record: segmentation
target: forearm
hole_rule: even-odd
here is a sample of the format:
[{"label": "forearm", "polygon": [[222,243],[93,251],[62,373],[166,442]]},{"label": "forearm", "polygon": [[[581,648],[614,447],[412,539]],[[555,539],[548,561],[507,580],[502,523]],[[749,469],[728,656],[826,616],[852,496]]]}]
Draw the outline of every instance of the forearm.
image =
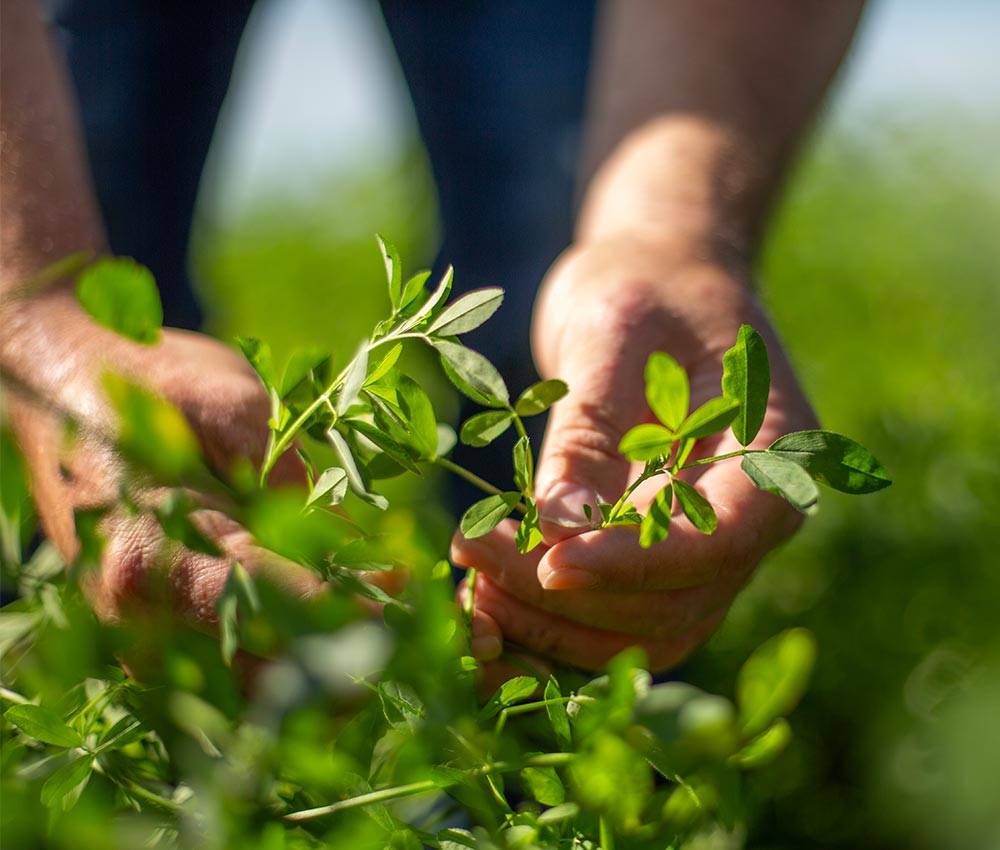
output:
[{"label": "forearm", "polygon": [[578,240],[589,241],[625,232],[656,240],[686,240],[749,258],[754,251],[771,202],[803,133],[809,124],[849,44],[862,7],[862,0],[761,0],[752,4],[730,0],[623,0],[605,6],[587,126],[585,173],[590,175],[578,224]]}]

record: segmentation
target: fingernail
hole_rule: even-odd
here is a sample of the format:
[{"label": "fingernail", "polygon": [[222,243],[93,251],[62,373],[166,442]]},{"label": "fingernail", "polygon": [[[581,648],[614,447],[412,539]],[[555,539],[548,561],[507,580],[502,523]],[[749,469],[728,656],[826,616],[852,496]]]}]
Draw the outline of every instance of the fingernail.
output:
[{"label": "fingernail", "polygon": [[592,524],[587,518],[583,505],[589,505],[592,512],[597,510],[597,499],[593,489],[569,481],[560,481],[551,487],[544,497],[540,499],[540,520],[560,526],[574,528],[588,527]]},{"label": "fingernail", "polygon": [[470,642],[470,648],[473,656],[484,663],[498,658],[502,652],[502,641],[494,635],[487,635],[473,638]]},{"label": "fingernail", "polygon": [[545,590],[571,590],[596,588],[600,583],[599,576],[590,571],[569,567],[554,570],[543,567],[540,571],[539,581]]}]

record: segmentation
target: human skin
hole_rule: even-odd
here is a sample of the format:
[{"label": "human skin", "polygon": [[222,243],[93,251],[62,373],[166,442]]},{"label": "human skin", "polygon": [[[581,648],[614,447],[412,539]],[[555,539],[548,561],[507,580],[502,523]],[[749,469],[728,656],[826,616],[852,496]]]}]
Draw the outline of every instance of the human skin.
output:
[{"label": "human skin", "polygon": [[[545,544],[526,556],[517,553],[511,519],[485,537],[470,541],[456,533],[451,554],[457,564],[478,569],[475,608],[492,616],[507,640],[541,656],[594,669],[630,644],[643,646],[654,671],[674,666],[710,635],[762,557],[797,530],[800,516],[779,498],[754,488],[735,459],[718,463],[689,478],[716,509],[719,527],[713,536],[700,535],[683,515],[674,518],[668,540],[642,550],[634,528],[590,529],[582,505],[615,500],[641,469],[618,454],[617,445],[628,428],[653,418],[644,398],[643,367],[651,351],[669,351],[690,374],[693,407],[719,393],[723,354],[745,321],[763,333],[771,356],[772,388],[764,425],[751,447],[764,448],[779,435],[817,424],[764,310],[752,291],[753,265],[767,214],[785,171],[851,39],[863,4],[767,0],[748,4],[720,0],[631,0],[606,6],[590,117],[586,188],[574,242],[555,263],[540,288],[533,321],[533,351],[541,375],[566,380],[570,392],[551,412],[536,476],[536,490]],[[704,441],[698,450],[706,456],[740,448],[731,434]],[[663,482],[654,478],[636,492],[634,502],[644,511]]]},{"label": "human skin", "polygon": [[[752,489],[730,464],[711,469],[698,483],[719,511],[719,531],[703,540],[679,519],[667,543],[644,552],[627,529],[591,531],[579,526],[582,501],[620,493],[629,471],[615,449],[622,432],[650,415],[642,398],[642,366],[650,350],[669,350],[691,373],[695,403],[718,386],[721,353],[745,320],[767,335],[775,371],[771,405],[759,440],[812,423],[811,415],[747,281],[766,210],[791,155],[850,39],[861,4],[768,0],[758,3],[634,0],[607,5],[588,129],[587,186],[575,239],[541,286],[534,322],[534,351],[541,373],[564,378],[572,389],[552,414],[536,479],[547,547],[525,558],[516,554],[508,526],[479,541],[454,541],[455,561],[482,569],[473,625],[473,650],[486,662],[499,656],[503,636],[538,654],[592,668],[630,642],[646,645],[655,668],[670,666],[707,636],[761,556],[794,530],[797,521],[777,499]],[[224,471],[237,457],[259,458],[266,435],[267,399],[246,365],[226,346],[197,334],[167,330],[155,346],[140,346],[97,326],[77,305],[66,280],[34,292],[29,283],[40,270],[75,251],[104,252],[106,245],[87,172],[69,85],[33,0],[4,0],[2,30],[0,211],[0,358],[6,407],[27,461],[43,528],[67,559],[76,551],[73,510],[116,501],[119,463],[106,439],[88,435],[68,449],[62,437],[62,415],[71,414],[94,436],[114,425],[99,383],[105,369],[126,373],[175,403],[187,416],[211,464]],[[100,573],[87,589],[98,611],[111,619],[153,602],[153,570],[167,570],[170,605],[199,625],[213,628],[216,601],[233,560],[305,597],[322,589],[314,575],[254,546],[247,533],[217,511],[205,510],[197,518],[224,550],[221,558],[195,553],[164,540],[154,522],[115,512],[104,527],[108,540]],[[289,456],[275,472],[278,482],[302,475]],[[494,679],[506,670],[497,663],[485,673]]]}]

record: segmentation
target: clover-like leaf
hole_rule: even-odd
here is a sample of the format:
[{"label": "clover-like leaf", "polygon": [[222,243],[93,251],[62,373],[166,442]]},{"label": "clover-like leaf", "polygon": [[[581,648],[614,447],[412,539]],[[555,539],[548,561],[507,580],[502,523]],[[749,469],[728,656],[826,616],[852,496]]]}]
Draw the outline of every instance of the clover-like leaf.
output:
[{"label": "clover-like leaf", "polygon": [[706,402],[688,416],[680,426],[677,437],[697,439],[714,434],[725,429],[733,420],[740,411],[739,404],[736,400],[720,396]]},{"label": "clover-like leaf", "polygon": [[812,513],[815,509],[819,496],[817,486],[803,468],[793,461],[771,452],[751,452],[743,457],[741,468],[758,488],[780,496],[804,513]]},{"label": "clover-like leaf", "polygon": [[534,384],[523,391],[515,404],[515,412],[522,417],[537,415],[547,410],[550,406],[564,397],[568,392],[568,387],[565,382],[557,379],[549,379]]},{"label": "clover-like leaf", "polygon": [[680,506],[688,520],[702,533],[708,535],[713,534],[717,526],[717,516],[710,503],[693,487],[685,481],[675,478],[673,482],[675,495]]},{"label": "clover-like leaf", "polygon": [[432,345],[439,353],[446,373],[460,391],[468,395],[475,401],[485,400],[489,407],[506,407],[509,402],[509,395],[506,385],[496,368],[482,355],[458,343],[442,339],[432,339]]},{"label": "clover-like leaf", "polygon": [[640,527],[640,546],[645,549],[668,538],[671,519],[673,488],[673,484],[667,484],[656,495],[646,514],[642,519]]},{"label": "clover-like leaf", "polygon": [[662,425],[647,423],[635,426],[625,434],[619,444],[619,451],[630,459],[647,461],[669,454],[672,444],[677,438],[673,432]]},{"label": "clover-like leaf", "polygon": [[474,290],[457,299],[445,308],[428,328],[428,333],[440,336],[454,336],[474,330],[488,320],[502,304],[504,293],[502,289],[495,287]]},{"label": "clover-like leaf", "polygon": [[84,270],[77,279],[76,290],[77,299],[86,312],[100,324],[139,343],[150,344],[158,341],[163,318],[162,306],[154,277],[148,268],[127,257],[113,257],[99,260]]},{"label": "clover-like leaf", "polygon": [[470,417],[462,426],[460,433],[460,438],[463,444],[475,447],[484,447],[501,435],[509,428],[513,420],[513,414],[508,410],[489,410]]},{"label": "clover-like leaf", "polygon": [[732,423],[732,431],[741,445],[746,446],[752,441],[759,431],[765,417],[770,387],[770,369],[766,346],[760,334],[749,325],[745,324],[739,328],[736,343],[723,355],[723,370],[722,387],[723,395],[738,402],[740,408]]},{"label": "clover-like leaf", "polygon": [[14,706],[5,711],[4,718],[30,737],[42,742],[65,748],[80,746],[83,742],[78,732],[63,722],[59,716],[49,709],[38,705],[27,704]]},{"label": "clover-like leaf", "polygon": [[490,496],[475,503],[466,510],[460,521],[460,530],[467,539],[473,539],[483,536],[491,531],[512,512],[520,500],[522,494],[511,491]]},{"label": "clover-like leaf", "polygon": [[868,449],[848,437],[832,432],[820,430],[807,430],[786,435],[773,442],[768,451],[795,462],[808,472],[813,479],[834,489],[851,494],[865,494],[875,492],[889,486],[891,482],[885,469]]},{"label": "clover-like leaf", "polygon": [[645,394],[650,408],[660,421],[671,430],[676,430],[688,413],[690,392],[687,373],[673,357],[663,352],[655,352],[648,358],[645,370]]}]

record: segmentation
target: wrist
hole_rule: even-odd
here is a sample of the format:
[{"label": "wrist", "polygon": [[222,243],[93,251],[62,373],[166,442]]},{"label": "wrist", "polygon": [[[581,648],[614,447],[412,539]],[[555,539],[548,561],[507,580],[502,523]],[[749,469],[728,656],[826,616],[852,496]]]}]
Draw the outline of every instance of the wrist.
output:
[{"label": "wrist", "polygon": [[602,163],[588,183],[577,224],[576,237],[578,244],[629,236],[645,243],[659,243],[670,250],[743,266],[751,262],[760,226],[760,203],[755,194],[751,157],[742,153],[730,134],[718,126],[700,119],[671,117],[653,120],[628,135]]}]

